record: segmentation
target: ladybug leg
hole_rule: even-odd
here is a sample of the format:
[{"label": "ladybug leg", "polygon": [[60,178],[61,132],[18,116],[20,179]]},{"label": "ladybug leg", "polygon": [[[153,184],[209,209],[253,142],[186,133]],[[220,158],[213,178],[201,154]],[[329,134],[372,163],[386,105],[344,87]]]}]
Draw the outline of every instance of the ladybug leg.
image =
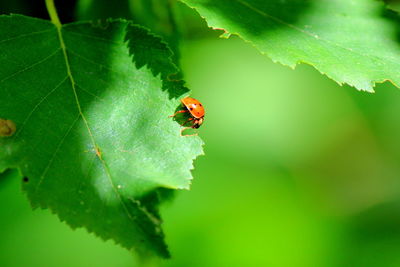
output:
[{"label": "ladybug leg", "polygon": [[184,113],[189,111],[187,110],[181,110],[174,113],[174,114],[169,116],[169,117],[173,117],[180,113]]}]

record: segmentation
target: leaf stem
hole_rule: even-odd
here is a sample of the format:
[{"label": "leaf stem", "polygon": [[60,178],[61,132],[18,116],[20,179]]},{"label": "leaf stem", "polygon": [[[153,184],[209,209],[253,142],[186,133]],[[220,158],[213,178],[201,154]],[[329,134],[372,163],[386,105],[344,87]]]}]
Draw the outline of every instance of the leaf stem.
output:
[{"label": "leaf stem", "polygon": [[61,28],[62,25],[59,19],[56,8],[54,4],[54,0],[45,0],[47,10],[49,14],[50,18],[52,22],[57,28]]}]

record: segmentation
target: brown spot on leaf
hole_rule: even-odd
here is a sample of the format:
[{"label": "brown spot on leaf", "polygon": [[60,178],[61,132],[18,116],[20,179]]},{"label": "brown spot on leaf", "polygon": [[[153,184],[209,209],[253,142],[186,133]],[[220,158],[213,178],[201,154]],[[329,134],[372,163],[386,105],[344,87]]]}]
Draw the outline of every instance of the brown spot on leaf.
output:
[{"label": "brown spot on leaf", "polygon": [[16,126],[14,122],[12,120],[0,119],[0,137],[8,137],[12,136],[15,132],[16,130]]}]

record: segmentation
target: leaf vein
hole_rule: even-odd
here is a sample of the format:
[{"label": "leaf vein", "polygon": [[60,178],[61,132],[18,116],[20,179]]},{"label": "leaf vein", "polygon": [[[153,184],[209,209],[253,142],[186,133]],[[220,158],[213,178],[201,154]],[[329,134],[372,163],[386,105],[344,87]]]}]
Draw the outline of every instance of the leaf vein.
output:
[{"label": "leaf vein", "polygon": [[64,28],[64,32],[65,31],[73,35],[74,35],[82,37],[86,37],[86,38],[98,40],[110,43],[116,45],[121,45],[125,43],[123,42],[118,42],[103,38],[102,38],[95,36],[90,35],[76,32],[68,30]]},{"label": "leaf vein", "polygon": [[8,39],[0,40],[0,44],[3,43],[10,41],[16,40],[16,39],[28,37],[34,35],[40,34],[52,31],[55,29],[53,28],[54,29],[50,29],[41,31],[33,32],[25,34],[23,34],[16,36],[13,37]]},{"label": "leaf vein", "polygon": [[49,92],[42,98],[40,100],[31,111],[27,116],[19,128],[19,129],[15,135],[15,137],[17,137],[24,127],[29,120],[32,115],[35,111],[41,104],[44,100],[45,100],[68,79],[68,76],[66,76],[58,85]]},{"label": "leaf vein", "polygon": [[57,48],[56,50],[49,55],[42,59],[30,65],[29,66],[22,69],[6,77],[1,80],[0,79],[0,83],[1,83],[24,72],[40,64],[45,62],[55,55],[56,55],[60,48]]},{"label": "leaf vein", "polygon": [[99,96],[96,96],[98,95],[92,93],[80,85],[78,84],[76,84],[77,88],[78,88],[92,96],[95,96],[93,97],[97,98],[102,101],[106,101],[104,99]]},{"label": "leaf vein", "polygon": [[[368,54],[363,54],[352,49],[331,41],[327,39],[323,38],[318,35],[302,29],[292,24],[286,22],[257,8],[253,6],[249,3],[245,1],[241,0],[235,0],[239,3],[247,7],[260,15],[273,20],[278,23],[282,24],[293,29],[313,38],[317,40],[323,41],[329,44],[337,47],[347,51],[351,53],[356,54],[360,56],[365,57],[385,63],[385,62],[382,58]],[[393,61],[388,58],[386,58],[386,60],[396,65],[399,63]]]},{"label": "leaf vein", "polygon": [[80,116],[80,113],[75,120],[73,122],[69,128],[66,133],[61,139],[56,148],[52,156],[41,175],[39,179],[39,181],[37,185],[36,184],[35,192],[37,192],[44,179],[56,156],[62,145],[67,137],[68,136],[78,120]]},{"label": "leaf vein", "polygon": [[93,60],[81,55],[78,53],[68,48],[68,53],[69,51],[72,55],[73,54],[78,57],[86,61],[95,65],[101,66],[100,67],[113,72],[116,73],[120,74],[120,72],[116,71],[109,67],[107,67],[107,66]]}]

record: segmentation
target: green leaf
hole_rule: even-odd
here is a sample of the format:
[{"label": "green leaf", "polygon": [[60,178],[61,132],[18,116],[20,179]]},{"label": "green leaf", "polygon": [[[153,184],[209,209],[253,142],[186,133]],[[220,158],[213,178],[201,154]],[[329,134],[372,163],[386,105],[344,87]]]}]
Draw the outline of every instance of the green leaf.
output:
[{"label": "green leaf", "polygon": [[236,34],[245,40],[253,44],[260,52],[269,56],[272,60],[294,68],[299,63],[307,63],[340,84],[346,83],[361,90],[371,91],[376,82],[392,81],[396,86],[400,86],[400,78],[398,74],[400,69],[400,48],[398,40],[398,19],[393,13],[385,12],[384,4],[375,0],[269,0],[180,0],[199,12],[206,20],[209,26],[218,29],[224,29],[227,34]]},{"label": "green leaf", "polygon": [[191,181],[192,162],[202,151],[202,140],[196,136],[180,137],[180,125],[169,117],[179,104],[179,98],[188,93],[181,81],[175,81],[169,76],[178,70],[170,61],[171,53],[162,41],[142,28],[121,20],[95,25],[87,23],[74,23],[57,27],[51,22],[17,15],[0,17],[0,118],[11,120],[16,124],[16,132],[12,137],[0,138],[0,172],[8,168],[19,168],[22,175],[26,177],[23,186],[33,207],[49,208],[72,227],[84,227],[104,239],[111,239],[129,249],[135,248],[144,253],[151,251],[163,256],[169,256],[164,242],[157,207],[161,199],[160,188],[175,189],[188,189]]}]

